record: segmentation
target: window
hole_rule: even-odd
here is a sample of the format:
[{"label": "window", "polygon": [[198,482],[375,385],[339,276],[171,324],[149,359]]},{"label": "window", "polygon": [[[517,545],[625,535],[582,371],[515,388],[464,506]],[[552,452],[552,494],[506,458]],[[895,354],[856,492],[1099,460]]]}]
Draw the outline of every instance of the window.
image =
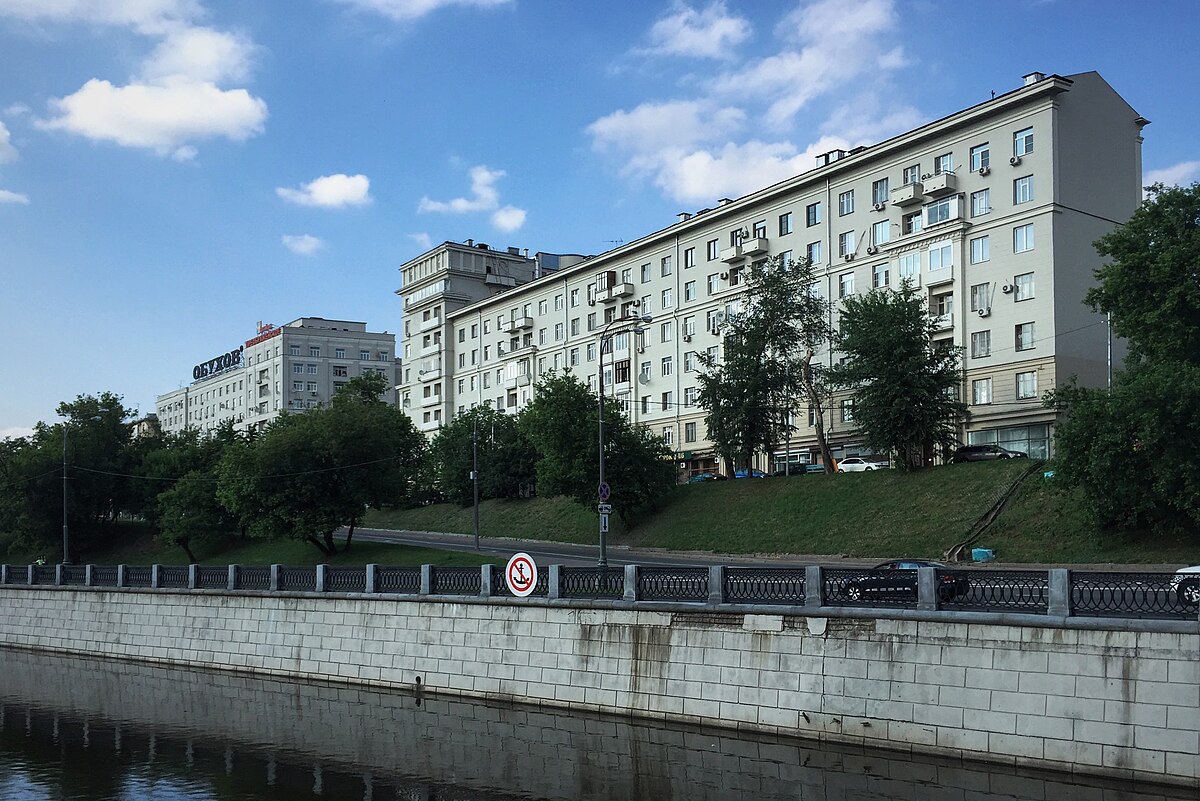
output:
[{"label": "window", "polygon": [[839,275],[839,298],[845,298],[854,294],[854,272],[849,272]]},{"label": "window", "polygon": [[972,381],[972,398],[975,405],[991,404],[992,398],[992,378],[985,378],[983,379],[977,379]]},{"label": "window", "polygon": [[902,184],[906,186],[920,182],[920,167],[919,163],[910,166],[903,169],[902,178]]},{"label": "window", "polygon": [[346,366],[342,365],[334,365],[332,368],[332,375],[335,377],[348,377],[348,370]]},{"label": "window", "polygon": [[692,422],[684,424],[684,436],[685,442],[691,443],[696,441],[696,423]]},{"label": "window", "polygon": [[687,387],[684,391],[684,407],[693,407],[697,405],[698,401],[698,387]]},{"label": "window", "polygon": [[[360,350],[359,359],[363,361],[370,361],[370,355],[369,351],[365,350]],[[436,344],[439,341],[436,338],[432,341]]]},{"label": "window", "polygon": [[719,347],[715,345],[707,348],[706,351],[706,356],[710,364],[715,365],[719,364]]},{"label": "window", "polygon": [[1032,223],[1013,228],[1013,252],[1016,253],[1026,252],[1034,249],[1034,228]]},{"label": "window", "polygon": [[650,396],[641,396],[641,411],[644,415],[650,411],[650,403],[651,399]]},{"label": "window", "polygon": [[840,418],[842,423],[852,423],[854,420],[854,399],[843,399],[840,403]]},{"label": "window", "polygon": [[1034,141],[1033,128],[1031,127],[1015,132],[1013,139],[1013,156],[1023,156],[1033,152],[1034,148]]},{"label": "window", "polygon": [[674,444],[674,426],[665,426],[662,430],[662,437],[664,444],[669,446]]},{"label": "window", "polygon": [[661,359],[660,374],[665,377],[673,375],[673,357],[668,356]]},{"label": "window", "polygon": [[977,217],[983,216],[991,212],[990,199],[990,189],[985,189],[971,193],[970,197],[971,207],[971,217]]},{"label": "window", "polygon": [[970,164],[971,170],[977,172],[990,166],[990,151],[988,142],[970,148]]},{"label": "window", "polygon": [[[538,342],[540,346],[546,344],[548,331],[547,328],[540,328],[538,332]],[[513,345],[513,349],[516,349],[517,345]]]},{"label": "window", "polygon": [[898,262],[898,275],[901,281],[907,280],[915,285],[919,285],[920,259],[920,255],[917,251],[900,255]]},{"label": "window", "polygon": [[466,329],[459,329],[458,332],[458,342],[462,343],[465,342],[466,334]]},{"label": "window", "polygon": [[856,249],[855,234],[854,230],[839,234],[839,256],[845,256],[854,253]]},{"label": "window", "polygon": [[1014,180],[1013,189],[1013,201],[1014,205],[1032,201],[1034,196],[1033,191],[1033,176],[1029,175]]},{"label": "window", "polygon": [[596,360],[596,343],[590,343],[585,347],[587,347],[586,354],[587,361],[591,362]]},{"label": "window", "polygon": [[304,388],[304,381],[292,381],[292,391],[302,391]]},{"label": "window", "polygon": [[683,255],[683,266],[685,270],[695,266],[695,247],[685,249]]},{"label": "window", "polygon": [[543,299],[538,302],[538,315],[545,315],[549,312],[548,301]]},{"label": "window", "polygon": [[653,375],[652,368],[652,363],[649,361],[645,361],[640,363],[639,377],[643,382],[647,382],[652,379]]},{"label": "window", "polygon": [[956,205],[957,196],[940,199],[925,206],[926,216],[925,224],[928,226],[947,221],[958,217]]},{"label": "window", "polygon": [[672,409],[674,405],[673,392],[668,391],[661,394],[661,411],[668,411]]},{"label": "window", "polygon": [[793,250],[786,250],[778,254],[779,262],[780,264],[785,266],[793,263]]},{"label": "window", "polygon": [[719,274],[714,273],[709,275],[707,278],[707,291],[709,295],[712,295],[719,291],[720,287],[720,281]]},{"label": "window", "polygon": [[887,243],[890,239],[891,222],[886,219],[872,224],[871,229],[871,243],[876,246]]},{"label": "window", "polygon": [[949,242],[930,246],[928,253],[928,268],[930,272],[952,268],[952,248]]},{"label": "window", "polygon": [[936,156],[934,160],[934,174],[953,173],[953,158],[952,153],[947,153]]},{"label": "window", "polygon": [[839,216],[845,216],[854,212],[854,190],[849,190],[839,194]]},{"label": "window", "polygon": [[1034,290],[1034,273],[1031,272],[1022,274],[1016,275],[1014,279],[1014,301],[1023,301],[1033,299],[1035,295]]},{"label": "window", "polygon": [[976,359],[990,356],[990,330],[971,333],[971,356]]},{"label": "window", "polygon": [[466,354],[467,353],[463,352],[458,354],[458,365],[460,368],[466,366]]},{"label": "window", "polygon": [[312,392],[317,392],[317,382],[307,382],[305,387],[307,391]]},{"label": "window", "polygon": [[316,375],[318,371],[318,366],[315,364],[307,364],[305,367],[306,374]]},{"label": "window", "polygon": [[569,353],[569,366],[577,366],[580,362],[580,349],[577,347],[571,349]]},{"label": "window", "polygon": [[873,267],[873,280],[872,282],[873,288],[883,288],[889,286],[889,263],[885,262]]},{"label": "window", "polygon": [[931,314],[938,317],[944,317],[953,313],[953,293],[944,293],[935,295],[931,298],[930,309]]},{"label": "window", "polygon": [[816,265],[822,263],[822,244],[819,240],[808,245],[806,249],[807,258],[809,259],[812,264]]},{"label": "window", "polygon": [[1033,399],[1037,397],[1037,371],[1025,371],[1016,374],[1016,395],[1017,399]]},{"label": "window", "polygon": [[779,215],[778,224],[779,235],[782,236],[792,233],[792,216],[790,212]]},{"label": "window", "polygon": [[707,260],[712,261],[717,259],[719,255],[719,240],[715,239],[713,240],[709,240],[706,244],[706,252]]},{"label": "window", "polygon": [[641,265],[640,270],[640,279],[642,283],[648,283],[651,279],[651,263],[646,263]]},{"label": "window", "polygon": [[674,328],[673,321],[669,321],[662,323],[660,328],[661,336],[660,341],[664,343],[672,341]]},{"label": "window", "polygon": [[561,341],[564,336],[564,323],[556,323],[554,329],[554,337],[555,341]]},{"label": "window", "polygon": [[684,284],[684,301],[692,301],[696,299],[696,281],[693,280]]},{"label": "window", "polygon": [[990,284],[985,282],[971,286],[970,293],[971,301],[970,310],[976,312],[982,309],[986,309],[990,308]]},{"label": "window", "polygon": [[652,296],[646,295],[641,297],[640,302],[640,314],[650,314],[653,310],[653,303]]},{"label": "window", "polygon": [[299,356],[301,351],[299,345],[294,344],[289,346],[290,355],[295,356]]},{"label": "window", "polygon": [[806,226],[811,227],[820,223],[820,203],[818,202],[806,205]]},{"label": "window", "polygon": [[977,264],[989,261],[990,255],[989,236],[986,235],[970,239],[970,248],[971,252],[970,259],[970,264]]},{"label": "window", "polygon": [[[572,289],[570,292],[570,306],[573,308],[579,306],[579,289]],[[556,311],[560,305],[561,295],[558,296],[556,296],[555,303]]]},{"label": "window", "polygon": [[692,372],[696,370],[698,362],[696,351],[689,351],[684,354],[684,368],[685,372]]},{"label": "window", "polygon": [[767,224],[765,220],[754,223],[753,234],[754,238],[766,238],[767,234]]},{"label": "window", "polygon": [[668,255],[661,258],[660,267],[660,276],[663,277],[670,276],[673,270],[672,257]]},{"label": "window", "polygon": [[597,326],[597,316],[595,312],[590,312],[587,316],[587,330],[590,332],[596,330]]},{"label": "window", "polygon": [[887,178],[883,178],[872,182],[872,203],[876,205],[885,204],[889,199],[889,182]]},{"label": "window", "polygon": [[578,336],[580,333],[580,318],[576,317],[571,319],[570,324],[570,332],[571,336]]},{"label": "window", "polygon": [[1034,346],[1034,325],[1031,321],[1030,323],[1018,324],[1015,328],[1015,347],[1017,351],[1031,350]]},{"label": "window", "polygon": [[667,288],[661,291],[661,308],[664,310],[669,309],[674,307],[673,290],[672,288]]},{"label": "window", "polygon": [[918,211],[902,215],[902,234],[912,234],[922,231],[922,212]]},{"label": "window", "polygon": [[320,346],[309,346],[309,353],[310,357],[319,358],[321,354]]}]

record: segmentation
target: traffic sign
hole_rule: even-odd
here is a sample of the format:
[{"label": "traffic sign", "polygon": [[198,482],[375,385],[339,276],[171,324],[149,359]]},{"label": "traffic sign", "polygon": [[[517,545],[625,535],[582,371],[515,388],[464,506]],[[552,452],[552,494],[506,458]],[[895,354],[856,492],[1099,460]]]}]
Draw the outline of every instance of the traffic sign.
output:
[{"label": "traffic sign", "polygon": [[601,532],[607,533],[609,530],[609,513],[602,513],[600,516],[600,528]]},{"label": "traffic sign", "polygon": [[529,596],[536,587],[538,575],[537,567],[532,557],[522,552],[513,555],[508,562],[505,571],[506,582],[510,591],[514,596],[521,597]]},{"label": "traffic sign", "polygon": [[600,501],[604,502],[609,500],[611,493],[610,485],[606,482],[601,482],[598,487],[598,494]]},{"label": "traffic sign", "polygon": [[599,513],[604,514],[608,514],[612,512],[612,506],[607,503],[598,503],[598,509]]}]

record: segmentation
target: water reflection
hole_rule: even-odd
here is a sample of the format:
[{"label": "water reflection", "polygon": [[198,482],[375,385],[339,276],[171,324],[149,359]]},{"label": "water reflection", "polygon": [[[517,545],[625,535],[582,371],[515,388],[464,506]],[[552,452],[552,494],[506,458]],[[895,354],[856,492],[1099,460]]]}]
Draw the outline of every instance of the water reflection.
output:
[{"label": "water reflection", "polygon": [[0,799],[7,801],[267,801],[389,801],[514,801],[518,799],[561,799],[573,801],[907,801],[930,798],[987,801],[1175,801],[1194,798],[1192,791],[1144,790],[1113,784],[1078,784],[1064,777],[812,744],[649,725],[519,707],[478,704],[389,692],[0,650]]}]

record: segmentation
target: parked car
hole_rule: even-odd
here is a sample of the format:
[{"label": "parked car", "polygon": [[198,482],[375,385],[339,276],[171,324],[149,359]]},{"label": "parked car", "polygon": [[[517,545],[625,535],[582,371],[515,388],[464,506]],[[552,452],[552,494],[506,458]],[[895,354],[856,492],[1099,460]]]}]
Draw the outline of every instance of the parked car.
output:
[{"label": "parked car", "polygon": [[734,476],[735,479],[748,478],[763,478],[768,477],[766,473],[758,469],[744,470],[746,469],[740,469],[735,471]]},{"label": "parked car", "polygon": [[[930,567],[945,570],[949,567],[939,562],[920,560],[893,560],[881,564],[859,575],[847,579],[842,587],[845,597],[852,602],[878,598],[912,600],[918,597],[918,567]],[[942,600],[948,600],[965,594],[970,589],[966,577],[960,573],[943,573],[938,576],[937,596]]]},{"label": "parked car", "polygon": [[823,463],[809,463],[804,466],[804,472],[814,474],[823,474],[825,471],[825,467]]},{"label": "parked car", "polygon": [[727,477],[719,473],[707,472],[703,472],[694,475],[688,478],[687,483],[702,483],[712,481],[720,481],[727,480]]},{"label": "parked car", "polygon": [[838,472],[863,472],[889,468],[886,463],[868,461],[859,457],[848,457],[837,462],[837,466]]},{"label": "parked car", "polygon": [[1177,571],[1170,584],[1172,590],[1183,605],[1190,608],[1200,607],[1200,566],[1193,566],[1183,568]]},{"label": "parked car", "polygon": [[1011,450],[995,444],[987,444],[983,445],[977,445],[961,446],[956,449],[952,459],[954,463],[1000,459],[1027,458],[1027,453],[1020,451]]}]

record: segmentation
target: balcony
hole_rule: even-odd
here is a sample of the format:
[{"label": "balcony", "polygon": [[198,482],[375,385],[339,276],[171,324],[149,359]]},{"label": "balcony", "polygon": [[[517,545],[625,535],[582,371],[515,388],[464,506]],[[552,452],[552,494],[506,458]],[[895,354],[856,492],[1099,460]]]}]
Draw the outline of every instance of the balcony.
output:
[{"label": "balcony", "polygon": [[493,273],[487,273],[484,278],[485,285],[493,286],[514,287],[518,284],[515,276],[505,275],[501,275]]},{"label": "balcony", "polygon": [[953,329],[953,315],[949,313],[941,314],[934,314],[931,312],[930,318],[935,332],[947,331]]},{"label": "balcony", "polygon": [[744,256],[742,244],[720,250],[719,259],[724,262],[729,263],[740,260]]},{"label": "balcony", "polygon": [[924,284],[927,287],[932,287],[953,282],[953,267],[947,267],[940,269],[927,271],[927,275]]},{"label": "balcony", "polygon": [[760,237],[743,240],[742,245],[742,255],[749,257],[768,253],[768,240],[764,237]]},{"label": "balcony", "polygon": [[635,290],[634,284],[629,283],[620,283],[614,285],[607,289],[598,292],[598,300],[603,303],[608,303],[616,301],[622,298],[632,296]]},{"label": "balcony", "polygon": [[442,404],[442,398],[440,394],[430,394],[429,396],[420,398],[420,407],[428,407]]},{"label": "balcony", "polygon": [[534,322],[532,317],[525,316],[513,318],[507,323],[505,329],[507,333],[514,333],[523,330],[532,329]]},{"label": "balcony", "polygon": [[923,183],[918,182],[901,186],[891,191],[891,201],[893,205],[903,207],[920,204],[924,199]]},{"label": "balcony", "polygon": [[922,185],[925,195],[932,197],[936,197],[952,193],[957,191],[957,179],[955,173],[951,172],[942,172],[936,174],[924,176]]},{"label": "balcony", "polygon": [[535,354],[538,350],[538,345],[532,342],[530,342],[505,350],[497,355],[506,357],[519,356],[523,356]]},{"label": "balcony", "polygon": [[416,329],[418,333],[424,332],[441,326],[442,318],[440,316],[432,316],[428,319],[423,319],[419,321]]},{"label": "balcony", "polygon": [[521,387],[525,387],[531,385],[531,376],[528,374],[522,374],[512,377],[506,378],[504,386],[506,390],[512,390]]},{"label": "balcony", "polygon": [[440,364],[424,367],[418,371],[418,377],[421,382],[426,382],[436,380],[442,378],[442,369]]}]

